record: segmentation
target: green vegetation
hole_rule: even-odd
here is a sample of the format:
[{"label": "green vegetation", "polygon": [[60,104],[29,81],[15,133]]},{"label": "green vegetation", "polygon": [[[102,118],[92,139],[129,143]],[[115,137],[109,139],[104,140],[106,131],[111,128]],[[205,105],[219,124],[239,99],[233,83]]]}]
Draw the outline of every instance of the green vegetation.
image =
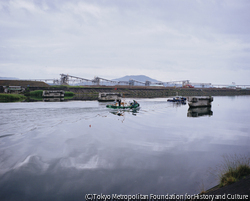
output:
[{"label": "green vegetation", "polygon": [[72,92],[66,91],[64,94],[64,99],[70,99],[74,97],[72,96],[76,95]]},{"label": "green vegetation", "polygon": [[60,88],[60,89],[64,88],[68,88],[70,86],[68,85],[50,85],[50,88]]},{"label": "green vegetation", "polygon": [[33,101],[43,101],[43,98],[41,97],[31,96],[33,97],[28,96],[27,99],[28,102]]},{"label": "green vegetation", "polygon": [[66,91],[64,94],[65,97],[73,97],[74,95],[74,93],[72,92]]},{"label": "green vegetation", "polygon": [[222,187],[228,185],[237,181],[249,175],[250,175],[250,157],[248,156],[241,156],[233,155],[235,156],[227,155],[225,156],[224,157],[224,162],[220,165],[218,169],[219,171],[219,178],[220,182],[219,186]]},{"label": "green vegetation", "polygon": [[68,88],[86,88],[86,86],[78,86],[64,85],[51,85],[50,88],[58,88],[62,89],[63,87],[63,89]]},{"label": "green vegetation", "polygon": [[34,90],[36,91],[32,91],[28,94],[32,97],[42,97],[43,91],[44,90]]},{"label": "green vegetation", "polygon": [[26,99],[27,98],[23,95],[19,94],[5,94],[1,93],[0,96],[0,102],[9,102],[22,101]]},{"label": "green vegetation", "polygon": [[[69,85],[66,87],[71,88],[86,88],[86,86],[71,86]],[[65,87],[65,86],[64,85],[64,87]]]}]

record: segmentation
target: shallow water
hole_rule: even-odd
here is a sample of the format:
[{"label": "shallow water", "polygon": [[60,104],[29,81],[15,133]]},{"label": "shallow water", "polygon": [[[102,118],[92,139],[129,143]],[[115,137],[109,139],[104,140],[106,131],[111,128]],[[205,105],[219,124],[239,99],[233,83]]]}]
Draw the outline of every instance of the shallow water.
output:
[{"label": "shallow water", "polygon": [[203,188],[207,189],[217,184],[217,180],[210,170],[222,162],[224,154],[250,154],[250,96],[238,96],[234,97],[214,97],[211,110],[193,111],[188,110],[188,105],[178,105],[167,102],[167,98],[147,99],[137,99],[141,106],[140,110],[132,111],[124,111],[108,109],[105,104],[92,101],[51,102],[15,103],[0,103],[0,200],[84,200],[87,193],[120,194],[190,194],[199,193]]}]

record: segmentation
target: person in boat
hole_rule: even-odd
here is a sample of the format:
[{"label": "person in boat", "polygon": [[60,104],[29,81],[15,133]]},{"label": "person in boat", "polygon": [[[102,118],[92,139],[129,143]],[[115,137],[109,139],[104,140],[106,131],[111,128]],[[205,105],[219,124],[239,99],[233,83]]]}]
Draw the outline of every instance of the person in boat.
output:
[{"label": "person in boat", "polygon": [[119,106],[121,106],[121,100],[119,98],[117,101]]},{"label": "person in boat", "polygon": [[137,103],[134,99],[133,102],[132,106],[136,105]]}]

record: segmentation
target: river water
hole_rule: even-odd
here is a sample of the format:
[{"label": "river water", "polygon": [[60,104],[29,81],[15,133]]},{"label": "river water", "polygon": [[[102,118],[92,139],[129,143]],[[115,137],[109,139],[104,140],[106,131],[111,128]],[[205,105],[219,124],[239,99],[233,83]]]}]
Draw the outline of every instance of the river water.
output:
[{"label": "river water", "polygon": [[179,105],[167,102],[167,98],[147,99],[137,99],[141,106],[139,110],[133,111],[122,111],[105,108],[105,103],[95,101],[41,102],[19,103],[0,103],[0,200],[85,200],[85,194],[103,194],[107,195],[116,194],[158,194],[162,195],[171,194],[195,194],[212,187],[219,182],[214,174],[213,169],[221,163],[225,154],[250,155],[250,96],[243,96],[219,97],[215,96],[211,110],[204,109],[200,111],[188,111],[188,105]]}]

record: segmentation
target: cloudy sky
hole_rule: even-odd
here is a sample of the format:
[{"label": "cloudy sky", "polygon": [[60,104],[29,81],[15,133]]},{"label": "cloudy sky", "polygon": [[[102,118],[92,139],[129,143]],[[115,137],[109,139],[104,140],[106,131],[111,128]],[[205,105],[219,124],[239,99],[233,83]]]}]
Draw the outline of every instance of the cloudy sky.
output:
[{"label": "cloudy sky", "polygon": [[238,84],[250,84],[250,0],[245,0],[0,0],[0,77],[16,77],[22,79],[34,79],[59,78],[61,73],[92,79],[96,76],[112,79],[128,75],[145,75],[161,81],[188,80],[192,82],[207,82],[215,84],[230,84],[234,82]]}]

